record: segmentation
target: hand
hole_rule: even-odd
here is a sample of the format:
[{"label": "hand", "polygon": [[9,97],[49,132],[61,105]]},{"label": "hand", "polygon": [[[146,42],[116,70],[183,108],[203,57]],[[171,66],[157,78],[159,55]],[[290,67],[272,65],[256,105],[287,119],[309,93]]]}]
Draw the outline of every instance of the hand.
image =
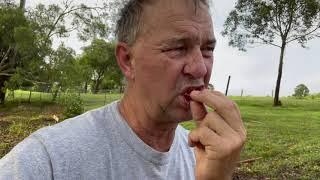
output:
[{"label": "hand", "polygon": [[[221,93],[216,91],[206,90],[200,91],[193,91],[190,96],[191,96],[192,100],[190,104],[193,118],[196,121],[197,127],[189,133],[189,145],[195,148],[196,163],[195,174],[197,180],[219,180],[232,179],[233,172],[240,157],[240,153],[246,138],[246,132],[241,117],[239,109],[236,104]],[[206,105],[215,111],[207,112],[204,105]]]}]

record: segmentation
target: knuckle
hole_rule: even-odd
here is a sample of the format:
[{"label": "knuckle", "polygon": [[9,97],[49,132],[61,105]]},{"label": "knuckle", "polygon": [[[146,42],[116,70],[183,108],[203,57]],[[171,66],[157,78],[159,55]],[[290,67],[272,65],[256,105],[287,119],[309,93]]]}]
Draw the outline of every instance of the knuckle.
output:
[{"label": "knuckle", "polygon": [[242,148],[245,142],[245,138],[244,140],[243,137],[239,136],[238,135],[236,139],[235,137],[234,143],[234,147],[235,149],[239,149]]},{"label": "knuckle", "polygon": [[226,108],[231,110],[232,109],[237,109],[237,106],[235,102],[231,100],[229,100],[229,101],[226,106],[228,107]]},{"label": "knuckle", "polygon": [[227,143],[223,146],[225,147],[223,151],[225,156],[228,156],[233,153],[234,149],[233,143],[227,142],[229,143]]},{"label": "knuckle", "polygon": [[229,110],[227,111],[234,110],[236,108],[236,104],[231,100],[228,99],[224,101],[225,102],[221,104],[220,107],[222,109]]}]

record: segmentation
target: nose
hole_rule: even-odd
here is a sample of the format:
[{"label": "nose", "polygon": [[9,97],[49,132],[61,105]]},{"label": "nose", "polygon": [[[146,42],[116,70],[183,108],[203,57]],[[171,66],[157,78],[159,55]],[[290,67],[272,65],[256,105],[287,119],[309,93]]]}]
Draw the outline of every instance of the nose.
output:
[{"label": "nose", "polygon": [[185,75],[190,76],[190,77],[195,79],[199,78],[203,78],[207,73],[207,71],[208,71],[203,57],[200,48],[196,48],[198,49],[193,50],[192,54],[190,55],[186,65],[185,64],[183,71]]}]

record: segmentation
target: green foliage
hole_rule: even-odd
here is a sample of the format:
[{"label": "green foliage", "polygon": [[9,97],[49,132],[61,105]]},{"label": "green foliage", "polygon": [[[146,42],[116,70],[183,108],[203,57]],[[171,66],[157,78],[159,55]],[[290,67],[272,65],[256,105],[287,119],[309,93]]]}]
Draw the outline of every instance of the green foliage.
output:
[{"label": "green foliage", "polygon": [[79,94],[73,93],[65,93],[60,101],[60,102],[63,106],[64,109],[63,114],[66,118],[71,118],[81,114],[84,112],[84,105],[83,101],[80,96]]},{"label": "green foliage", "polygon": [[34,48],[33,46],[35,41],[34,34],[31,29],[29,25],[29,21],[27,19],[24,15],[22,10],[18,8],[14,7],[0,7],[0,57],[0,76],[6,76],[10,77],[16,72],[15,70],[16,66],[23,64],[23,60],[26,61],[26,57],[31,57],[28,55],[32,54]]},{"label": "green foliage", "polygon": [[298,98],[302,98],[308,96],[310,91],[309,90],[306,85],[302,84],[299,85],[295,87],[297,88],[295,88],[293,96]]},{"label": "green foliage", "polygon": [[118,86],[121,84],[122,74],[118,67],[115,54],[114,55],[115,49],[115,44],[111,42],[107,42],[104,40],[100,39],[96,39],[92,41],[91,45],[87,46],[84,50],[84,53],[81,59],[83,65],[87,65],[91,68],[92,72],[91,76],[94,82],[93,89],[93,93],[97,93],[104,79],[105,79],[104,85],[107,86]]},{"label": "green foliage", "polygon": [[[14,74],[20,74],[14,77],[19,77],[23,79],[18,81],[27,81],[39,87],[50,87],[53,83],[62,85],[61,89],[65,88],[66,81],[73,82],[69,85],[79,84],[80,79],[74,77],[80,73],[70,73],[70,67],[70,63],[65,63],[69,67],[61,68],[61,64],[57,65],[48,64],[48,59],[55,57],[60,57],[69,53],[61,48],[56,52],[52,47],[53,37],[61,38],[68,37],[70,33],[77,30],[80,40],[90,40],[100,36],[106,38],[110,35],[107,27],[108,15],[107,10],[111,8],[97,7],[90,7],[83,4],[76,4],[72,1],[63,1],[62,4],[53,4],[47,5],[39,4],[34,8],[24,9],[25,0],[20,0],[20,7],[16,6],[14,1],[10,0],[0,1],[0,91],[0,104],[4,102],[3,92],[5,91],[4,85],[12,87],[17,85],[16,80],[8,82]],[[63,71],[63,76],[58,76],[58,71]],[[66,78],[67,74],[72,76],[71,80]],[[61,63],[54,59],[55,63]],[[9,85],[11,83],[15,84]]]}]

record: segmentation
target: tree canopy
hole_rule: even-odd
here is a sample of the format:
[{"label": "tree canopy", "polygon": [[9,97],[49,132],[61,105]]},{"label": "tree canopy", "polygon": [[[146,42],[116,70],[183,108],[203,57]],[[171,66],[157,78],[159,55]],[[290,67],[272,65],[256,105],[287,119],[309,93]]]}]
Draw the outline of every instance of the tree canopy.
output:
[{"label": "tree canopy", "polygon": [[308,96],[310,92],[307,86],[303,84],[298,84],[300,85],[296,86],[296,88],[295,88],[293,96],[298,98],[302,98]]},{"label": "tree canopy", "polygon": [[[106,1],[100,5],[92,6],[88,6],[84,4],[78,4],[71,0],[65,0],[60,4],[39,4],[35,7],[25,9],[25,5],[29,1],[21,0],[18,5],[13,0],[1,0],[0,5],[0,104],[4,102],[6,88],[14,89],[24,85],[37,87],[40,90],[46,90],[55,93],[58,91],[70,88],[78,88],[84,84],[86,92],[92,81],[97,92],[102,82],[104,87],[114,87],[121,82],[121,77],[118,75],[120,71],[113,68],[115,63],[109,61],[114,60],[113,44],[108,42],[112,36],[109,25],[113,25],[113,16],[108,11],[113,8],[114,13],[120,3]],[[77,56],[71,48],[61,45],[57,49],[53,48],[53,39],[69,37],[70,33],[77,33],[79,40],[92,42],[92,46],[86,47],[82,55]],[[103,73],[100,67],[106,67]],[[92,58],[85,54],[93,55]],[[100,65],[93,65],[96,63]]]}]

